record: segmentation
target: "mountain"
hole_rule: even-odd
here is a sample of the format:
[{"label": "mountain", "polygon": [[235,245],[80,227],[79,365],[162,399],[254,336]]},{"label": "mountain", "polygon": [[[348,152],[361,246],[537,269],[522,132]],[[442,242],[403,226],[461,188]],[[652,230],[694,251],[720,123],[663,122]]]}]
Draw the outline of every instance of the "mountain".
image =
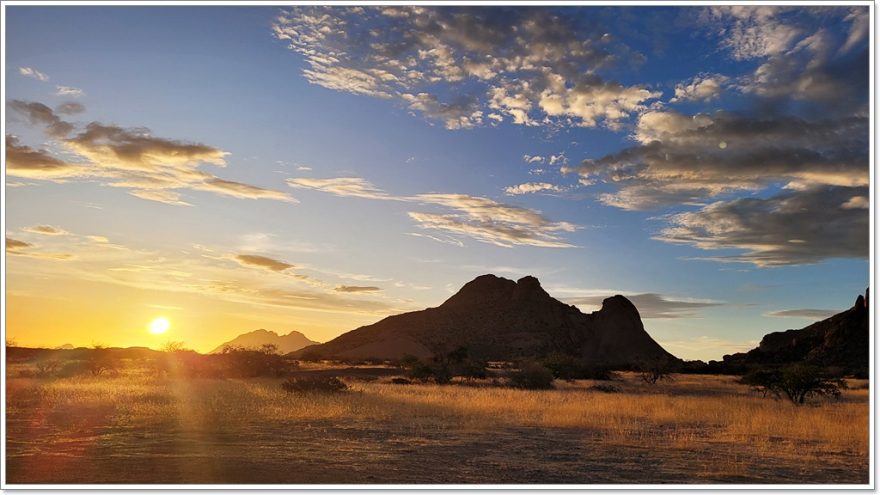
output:
[{"label": "mountain", "polygon": [[303,348],[295,355],[306,358],[351,359],[398,359],[408,354],[423,358],[465,347],[472,356],[490,360],[510,360],[541,357],[553,352],[572,354],[594,363],[612,366],[630,366],[645,362],[678,361],[651,338],[644,329],[637,309],[628,299],[619,295],[605,299],[599,311],[586,314],[551,297],[534,277],[528,276],[516,282],[492,275],[483,275],[468,283],[439,307],[388,317],[376,323],[350,331],[327,343]]},{"label": "mountain", "polygon": [[260,329],[237,336],[231,340],[222,344],[210,352],[213,354],[221,352],[226,346],[249,348],[258,348],[265,344],[273,344],[277,346],[279,351],[283,354],[289,353],[318,343],[309,339],[301,333],[296,331],[291,331],[289,334],[281,336],[274,332],[263,329]]},{"label": "mountain", "polygon": [[869,365],[869,294],[867,290],[864,296],[859,295],[852,308],[801,329],[770,333],[764,336],[758,347],[747,352],[724,356],[722,366],[729,370],[739,370],[758,365],[768,365],[801,362],[823,366],[840,368],[844,372],[867,377]]}]

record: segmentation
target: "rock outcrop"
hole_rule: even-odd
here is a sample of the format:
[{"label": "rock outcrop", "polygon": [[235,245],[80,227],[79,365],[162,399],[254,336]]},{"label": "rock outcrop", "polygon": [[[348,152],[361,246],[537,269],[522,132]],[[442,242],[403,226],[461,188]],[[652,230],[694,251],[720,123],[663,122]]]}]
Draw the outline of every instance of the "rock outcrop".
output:
[{"label": "rock outcrop", "polygon": [[318,343],[309,339],[303,334],[297,331],[293,331],[286,335],[278,335],[277,333],[263,329],[259,329],[248,333],[242,334],[212,350],[211,353],[217,353],[222,351],[224,347],[228,346],[233,347],[252,348],[256,349],[266,344],[277,345],[279,352],[284,354],[292,352]]},{"label": "rock outcrop", "polygon": [[801,329],[766,334],[757,348],[747,352],[724,356],[723,367],[730,370],[738,370],[757,365],[773,365],[800,362],[822,366],[840,368],[843,372],[863,376],[867,375],[869,364],[869,291],[863,296],[859,294],[852,308]]},{"label": "rock outcrop", "polygon": [[296,355],[308,358],[343,359],[398,359],[408,354],[423,358],[465,347],[471,355],[490,360],[536,359],[553,352],[567,353],[599,365],[631,367],[646,363],[679,361],[651,338],[643,327],[638,311],[628,299],[619,295],[606,299],[599,311],[587,314],[550,296],[535,277],[527,276],[516,282],[492,275],[483,275],[469,282],[439,307],[388,317],[374,324],[355,329],[327,343],[302,349]]}]

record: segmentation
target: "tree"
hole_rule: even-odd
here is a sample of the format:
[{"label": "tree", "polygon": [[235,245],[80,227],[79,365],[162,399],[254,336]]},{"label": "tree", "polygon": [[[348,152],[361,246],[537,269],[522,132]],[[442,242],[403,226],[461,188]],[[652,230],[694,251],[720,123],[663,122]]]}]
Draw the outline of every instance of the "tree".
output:
[{"label": "tree", "polygon": [[658,360],[650,363],[644,364],[640,367],[640,375],[643,381],[652,385],[662,380],[672,380],[671,372],[672,370],[667,361],[663,360]]},{"label": "tree", "polygon": [[797,405],[804,404],[806,399],[813,396],[827,396],[837,398],[841,395],[841,389],[846,389],[846,383],[839,377],[820,367],[796,363],[779,368],[763,369],[754,370],[743,377],[741,383],[751,386],[755,389],[761,391],[765,396],[772,395],[778,399],[784,396]]}]

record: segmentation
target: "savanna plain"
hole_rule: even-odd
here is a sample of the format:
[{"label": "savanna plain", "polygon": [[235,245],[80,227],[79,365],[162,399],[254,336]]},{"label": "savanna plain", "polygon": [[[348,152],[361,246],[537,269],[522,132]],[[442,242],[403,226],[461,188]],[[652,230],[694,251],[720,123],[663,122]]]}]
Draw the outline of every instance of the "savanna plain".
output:
[{"label": "savanna plain", "polygon": [[352,374],[344,379],[349,389],[338,393],[289,392],[275,378],[215,379],[159,375],[133,365],[109,375],[39,378],[15,365],[7,367],[7,483],[199,483],[203,484],[422,483],[627,483],[808,483],[863,484],[868,482],[868,383],[852,379],[838,400],[819,399],[800,405],[767,397],[738,382],[735,376],[677,374],[651,385],[634,373],[618,373],[613,381],[556,381],[554,390],[525,390],[494,386],[487,379],[450,385],[393,383],[394,368]]}]

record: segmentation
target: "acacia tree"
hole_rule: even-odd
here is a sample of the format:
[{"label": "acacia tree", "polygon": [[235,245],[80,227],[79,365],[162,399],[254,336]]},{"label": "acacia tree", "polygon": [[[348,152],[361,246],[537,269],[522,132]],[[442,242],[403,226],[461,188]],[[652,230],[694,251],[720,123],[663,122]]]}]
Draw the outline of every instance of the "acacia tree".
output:
[{"label": "acacia tree", "polygon": [[744,376],[741,381],[766,395],[772,395],[778,399],[784,396],[796,405],[804,404],[807,398],[814,396],[826,396],[840,398],[841,390],[847,388],[844,380],[831,374],[825,369],[815,366],[797,363],[780,368],[755,370]]}]

